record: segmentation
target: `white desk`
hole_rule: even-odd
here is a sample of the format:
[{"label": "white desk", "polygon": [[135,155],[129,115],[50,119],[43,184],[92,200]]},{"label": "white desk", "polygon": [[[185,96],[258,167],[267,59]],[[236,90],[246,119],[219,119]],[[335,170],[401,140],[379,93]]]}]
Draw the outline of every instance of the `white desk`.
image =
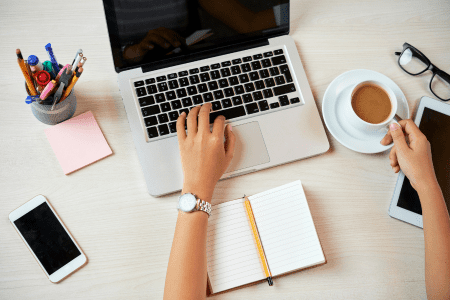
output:
[{"label": "white desk", "polygon": [[[114,72],[102,1],[31,1],[6,1],[0,7],[0,54],[3,60],[0,75],[0,165],[0,299],[122,299],[162,299],[166,270],[175,226],[177,194],[155,199],[147,194],[144,178],[138,161]],[[252,194],[301,178],[328,264],[276,280],[273,287],[261,284],[213,297],[217,299],[422,299],[426,297],[424,279],[424,246],[422,230],[389,217],[387,213],[397,176],[390,169],[387,152],[374,155],[359,154],[345,148],[329,134],[331,150],[324,155],[220,182],[212,199],[215,204],[241,197],[243,193]],[[409,76],[398,67],[394,51],[400,51],[405,41],[422,50],[440,69],[450,71],[450,6],[448,1],[359,1],[306,0],[291,2],[291,34],[295,40],[319,109],[327,86],[338,75],[351,69],[371,69],[384,74],[396,82],[406,95],[412,114],[423,95],[433,96],[428,90],[429,74],[418,77]],[[25,56],[32,54],[46,56],[44,45],[51,42],[60,61],[71,62],[77,49],[82,48],[87,59],[85,70],[76,87],[78,103],[76,116],[91,109],[115,154],[68,176],[64,175],[44,134],[44,129],[50,127],[37,121],[25,103],[24,80],[16,62],[15,49],[20,48]],[[9,222],[8,213],[38,194],[46,195],[89,258],[88,264],[62,283],[55,285],[49,282]]]}]

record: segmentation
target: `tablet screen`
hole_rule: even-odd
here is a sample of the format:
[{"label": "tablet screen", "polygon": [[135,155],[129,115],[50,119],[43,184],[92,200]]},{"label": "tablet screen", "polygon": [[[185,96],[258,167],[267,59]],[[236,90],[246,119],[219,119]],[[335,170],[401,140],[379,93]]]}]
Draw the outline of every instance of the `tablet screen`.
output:
[{"label": "tablet screen", "polygon": [[[425,107],[419,127],[422,132],[424,133],[431,145],[432,158],[437,179],[442,190],[448,210],[450,206],[450,116],[441,113]],[[418,194],[411,185],[409,179],[405,176],[397,204],[400,207],[418,214],[422,214],[421,206]]]}]

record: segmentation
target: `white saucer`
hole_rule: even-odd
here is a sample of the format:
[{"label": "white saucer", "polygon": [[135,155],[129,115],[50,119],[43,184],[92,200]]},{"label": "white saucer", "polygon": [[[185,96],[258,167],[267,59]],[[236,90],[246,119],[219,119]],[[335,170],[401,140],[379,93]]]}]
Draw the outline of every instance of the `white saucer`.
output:
[{"label": "white saucer", "polygon": [[384,146],[379,143],[384,136],[384,133],[379,133],[369,134],[358,130],[349,125],[344,117],[343,106],[343,101],[349,97],[353,86],[362,81],[369,80],[374,80],[385,84],[395,93],[398,103],[397,115],[404,119],[408,119],[410,115],[408,105],[405,96],[401,90],[391,79],[384,75],[374,71],[361,69],[362,70],[354,70],[343,73],[333,80],[326,90],[322,104],[322,111],[325,123],[328,129],[335,138],[343,145],[348,148],[357,152],[366,153],[377,153],[387,150],[393,146],[392,144],[388,146]]}]

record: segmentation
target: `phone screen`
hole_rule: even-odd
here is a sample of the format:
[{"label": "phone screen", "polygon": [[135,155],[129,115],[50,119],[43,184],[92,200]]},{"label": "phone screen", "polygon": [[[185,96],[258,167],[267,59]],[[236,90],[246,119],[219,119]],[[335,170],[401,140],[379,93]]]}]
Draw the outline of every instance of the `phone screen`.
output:
[{"label": "phone screen", "polygon": [[[449,211],[450,213],[450,139],[449,135],[450,131],[450,116],[444,114],[425,107],[424,109],[419,128],[427,138],[430,143],[433,163],[437,179],[440,186]],[[398,201],[397,206],[421,215],[422,214],[422,210],[419,197],[406,176],[405,177]]]},{"label": "phone screen", "polygon": [[48,274],[51,275],[65,265],[80,255],[81,253],[46,202],[44,202],[15,221],[14,223]]}]

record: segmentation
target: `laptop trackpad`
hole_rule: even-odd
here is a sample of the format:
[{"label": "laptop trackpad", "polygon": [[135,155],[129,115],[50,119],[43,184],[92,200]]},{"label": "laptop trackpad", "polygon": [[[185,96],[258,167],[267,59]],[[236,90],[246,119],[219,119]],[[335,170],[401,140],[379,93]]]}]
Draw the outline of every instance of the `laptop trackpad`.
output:
[{"label": "laptop trackpad", "polygon": [[239,125],[233,126],[233,132],[236,137],[235,151],[234,156],[228,168],[225,173],[239,170],[266,163],[270,161],[266,146],[262,135],[260,127],[257,121],[252,122]]}]

